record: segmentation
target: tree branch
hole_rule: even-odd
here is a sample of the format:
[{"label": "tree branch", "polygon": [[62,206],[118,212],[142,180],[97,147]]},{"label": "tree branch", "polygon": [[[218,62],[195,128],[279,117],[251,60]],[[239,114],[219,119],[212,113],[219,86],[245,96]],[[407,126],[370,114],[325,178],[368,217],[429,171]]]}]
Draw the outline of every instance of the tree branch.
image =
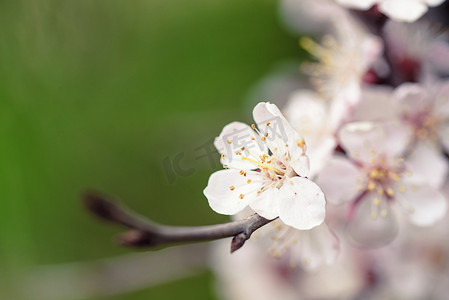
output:
[{"label": "tree branch", "polygon": [[156,223],[134,213],[116,203],[108,197],[92,191],[84,193],[83,199],[84,203],[88,210],[101,219],[127,227],[131,229],[120,236],[118,241],[121,245],[133,247],[152,247],[169,244],[184,242],[194,242],[212,240],[228,237],[234,237],[231,243],[231,253],[241,248],[254,231],[272,221],[255,214],[245,219],[222,224],[186,227],[182,226],[169,226]]}]

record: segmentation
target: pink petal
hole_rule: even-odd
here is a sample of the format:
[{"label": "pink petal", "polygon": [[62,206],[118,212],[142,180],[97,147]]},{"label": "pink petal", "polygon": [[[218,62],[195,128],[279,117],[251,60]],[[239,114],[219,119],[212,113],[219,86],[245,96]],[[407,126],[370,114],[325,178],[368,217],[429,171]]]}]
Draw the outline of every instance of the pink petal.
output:
[{"label": "pink petal", "polygon": [[302,251],[298,253],[301,258],[302,266],[307,270],[314,270],[325,264],[329,265],[334,263],[336,261],[339,254],[340,247],[338,239],[325,222],[320,225],[315,227],[310,230],[304,231],[301,232],[301,236],[298,242],[298,250]]},{"label": "pink petal", "polygon": [[384,207],[388,213],[384,216],[379,215],[374,219],[371,217],[373,201],[377,194],[375,193],[368,193],[359,203],[356,207],[355,213],[351,221],[347,224],[346,231],[349,241],[357,246],[364,247],[377,247],[385,245],[392,241],[396,236],[398,232],[398,224],[390,206]]},{"label": "pink petal", "polygon": [[413,148],[413,152],[408,156],[407,160],[407,164],[411,172],[421,175],[433,188],[440,188],[443,184],[445,180],[448,173],[448,163],[440,148],[434,145],[427,143],[422,142]]},{"label": "pink petal", "polygon": [[339,140],[342,147],[347,153],[351,159],[365,163],[369,163],[373,153],[379,153],[385,138],[382,128],[371,122],[355,122],[347,124],[341,128],[338,134]]},{"label": "pink petal", "polygon": [[357,189],[358,184],[357,179],[361,179],[363,175],[360,170],[346,159],[341,157],[335,157],[330,160],[328,164],[319,174],[316,180],[317,184],[321,187],[328,201],[333,204],[339,204],[353,200],[359,192]]},{"label": "pink petal", "polygon": [[428,226],[432,225],[443,218],[446,214],[447,208],[447,201],[441,192],[427,184],[420,184],[409,182],[408,183],[404,182],[406,188],[404,192],[397,193],[398,200],[409,214],[410,221],[416,225],[421,226]]}]

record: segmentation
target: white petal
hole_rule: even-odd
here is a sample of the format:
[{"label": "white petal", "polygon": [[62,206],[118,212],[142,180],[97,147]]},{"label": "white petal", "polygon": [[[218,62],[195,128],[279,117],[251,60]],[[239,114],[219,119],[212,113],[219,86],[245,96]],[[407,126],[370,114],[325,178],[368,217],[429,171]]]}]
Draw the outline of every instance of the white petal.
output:
[{"label": "white petal", "polygon": [[380,155],[384,155],[387,160],[394,160],[405,152],[410,140],[410,132],[399,123],[393,122],[379,122],[375,123],[371,122],[354,122],[346,125],[339,131],[339,138],[341,142],[341,145],[352,159],[365,163],[370,163],[371,158]]},{"label": "white petal", "polygon": [[[202,191],[207,198],[211,208],[218,213],[228,215],[232,215],[237,213],[244,209],[256,196],[258,191],[262,186],[262,181],[258,172],[253,172],[249,171],[246,176],[240,175],[238,170],[231,169],[227,170],[221,170],[214,173],[210,176],[207,187]],[[251,179],[250,183],[247,182]]]},{"label": "white petal", "polygon": [[412,114],[423,111],[428,107],[430,101],[428,93],[421,85],[412,83],[405,83],[400,86],[393,91],[392,99],[393,103],[398,111],[398,113],[405,114],[403,113]]},{"label": "white petal", "polygon": [[327,136],[322,136],[319,141],[318,144],[314,144],[314,147],[308,149],[308,156],[310,163],[309,177],[313,177],[317,175],[326,165],[331,158],[335,150],[336,146],[336,140],[334,136],[330,134]]},{"label": "white petal", "polygon": [[381,146],[381,152],[386,155],[387,159],[390,159],[396,162],[396,158],[402,156],[407,150],[411,140],[411,132],[408,127],[404,126],[401,122],[381,122],[377,123],[382,127],[385,137],[384,141]]},{"label": "white petal", "polygon": [[326,114],[327,116],[325,101],[324,99],[320,98],[318,94],[309,90],[297,90],[290,98],[283,111],[285,112],[285,116],[294,129],[298,131],[306,140],[311,135],[316,133],[319,129],[323,128],[323,123],[326,122]]},{"label": "white petal", "polygon": [[307,156],[302,155],[297,158],[292,158],[290,165],[293,169],[295,173],[303,177],[310,177],[310,162],[308,156]]},{"label": "white petal", "polygon": [[346,7],[364,10],[366,10],[372,7],[378,0],[337,0],[337,2]]},{"label": "white petal", "polygon": [[321,187],[326,197],[327,201],[334,204],[339,204],[353,200],[359,192],[357,189],[358,184],[356,179],[361,179],[363,175],[362,175],[361,171],[346,159],[341,157],[335,157],[330,160],[328,164],[319,174],[316,180],[317,184]]},{"label": "white petal", "polygon": [[297,247],[301,250],[298,254],[301,258],[302,266],[308,270],[314,270],[325,264],[329,265],[334,263],[338,256],[340,248],[338,239],[325,222],[320,225],[315,227],[310,230],[301,232],[301,236],[298,242],[299,246]]},{"label": "white petal", "polygon": [[373,122],[354,122],[347,124],[340,129],[338,136],[342,147],[353,160],[369,163],[373,153],[379,153],[385,138],[383,130]]},{"label": "white petal", "polygon": [[285,181],[279,192],[279,217],[284,223],[300,230],[310,229],[321,224],[324,220],[325,214],[325,198],[323,193],[319,187],[315,183],[308,179],[299,177],[293,177]]},{"label": "white petal", "polygon": [[[253,163],[247,160],[242,160],[242,157],[251,157],[251,153],[257,157],[264,153],[268,153],[267,149],[260,139],[259,135],[246,124],[239,122],[232,122],[224,127],[221,133],[215,140],[214,144],[217,149],[222,155],[221,161],[223,165],[228,165],[228,167],[246,170],[255,169],[257,166]],[[244,155],[236,155],[237,151]],[[245,150],[241,150],[243,146]],[[250,138],[254,138],[254,140]]]},{"label": "white petal", "polygon": [[[393,120],[397,117],[393,109],[391,98],[392,89],[390,87],[376,86],[365,86],[362,91],[361,100],[359,104],[356,108],[351,115],[352,121],[378,121]],[[380,106],[383,109],[379,109]]]},{"label": "white petal", "polygon": [[371,217],[373,201],[377,195],[374,193],[368,193],[354,208],[355,210],[346,228],[346,233],[349,237],[349,241],[357,246],[364,247],[376,247],[385,245],[392,241],[396,237],[398,230],[398,225],[392,209],[388,205],[384,208],[387,212],[386,216],[377,215],[375,219]]},{"label": "white petal", "polygon": [[446,215],[447,207],[447,201],[441,192],[429,185],[421,184],[405,183],[406,189],[404,192],[397,193],[398,202],[405,203],[407,204],[403,206],[409,214],[410,221],[416,225],[421,226],[428,226],[432,225],[441,219]]},{"label": "white petal", "polygon": [[254,211],[263,217],[267,219],[273,219],[279,216],[279,189],[272,187],[256,195],[249,205]]},{"label": "white petal", "polygon": [[269,103],[261,102],[254,107],[253,116],[257,126],[262,134],[269,133],[266,139],[266,143],[270,149],[275,155],[277,159],[282,159],[286,154],[290,154],[294,160],[304,153],[302,148],[298,146],[298,141],[303,140],[300,134],[295,130],[291,126],[282,114],[276,105]]},{"label": "white petal", "polygon": [[435,146],[424,142],[420,142],[417,146],[413,148],[413,152],[408,156],[407,160],[407,164],[412,172],[420,175],[425,178],[430,185],[435,188],[440,188],[443,184],[446,178],[448,171],[448,164],[447,160],[444,156],[440,149]]},{"label": "white petal", "polygon": [[[307,155],[310,161],[310,176],[316,175],[323,167],[331,156],[336,146],[335,136],[330,127],[329,117],[327,119],[327,108],[324,99],[320,98],[317,93],[307,90],[297,90],[291,97],[285,108],[285,115],[292,126],[305,140],[307,148]],[[296,172],[305,178],[306,174]]]},{"label": "white petal", "polygon": [[402,21],[411,22],[415,21],[423,15],[427,10],[427,6],[420,1],[414,0],[383,0],[379,5],[379,10],[387,15],[387,16],[396,21]]},{"label": "white petal", "polygon": [[437,6],[443,3],[446,0],[425,0],[425,2],[426,2],[428,6]]}]

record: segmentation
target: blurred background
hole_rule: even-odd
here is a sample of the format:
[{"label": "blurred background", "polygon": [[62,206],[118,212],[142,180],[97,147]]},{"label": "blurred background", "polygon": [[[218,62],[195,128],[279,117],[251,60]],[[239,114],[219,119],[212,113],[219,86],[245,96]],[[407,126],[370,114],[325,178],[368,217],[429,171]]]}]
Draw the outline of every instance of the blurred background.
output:
[{"label": "blurred background", "polygon": [[[177,279],[164,271],[184,262],[170,259],[177,248],[162,249],[155,265],[148,263],[148,254],[115,246],[113,237],[122,230],[102,223],[88,215],[80,203],[80,195],[87,187],[113,194],[131,208],[162,223],[178,225],[202,225],[228,221],[227,217],[218,215],[210,209],[202,192],[211,173],[220,167],[216,153],[210,159],[212,140],[226,124],[234,120],[250,121],[253,101],[275,101],[258,88],[268,75],[286,70],[296,73],[302,53],[298,45],[298,37],[283,28],[278,17],[278,2],[274,0],[196,0],[76,1],[44,0],[2,0],[0,7],[0,299],[93,299],[216,299],[213,275],[207,268],[198,267],[197,271]],[[206,254],[189,247],[194,266],[204,264]],[[126,282],[115,272],[124,270],[131,265],[128,280],[141,283]]]}]

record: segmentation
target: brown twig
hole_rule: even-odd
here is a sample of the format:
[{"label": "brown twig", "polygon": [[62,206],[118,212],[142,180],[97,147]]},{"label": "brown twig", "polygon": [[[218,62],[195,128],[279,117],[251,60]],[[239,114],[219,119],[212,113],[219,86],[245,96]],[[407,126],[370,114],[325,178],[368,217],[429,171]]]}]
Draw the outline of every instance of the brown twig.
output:
[{"label": "brown twig", "polygon": [[146,219],[130,211],[124,207],[116,203],[108,197],[97,192],[89,191],[84,194],[83,200],[88,210],[101,219],[127,227],[131,229],[120,236],[119,243],[122,245],[134,247],[153,247],[161,245],[184,242],[192,242],[212,240],[228,237],[233,237],[231,244],[231,253],[241,248],[255,230],[267,224],[272,221],[255,214],[245,219],[222,224],[202,226],[190,226],[192,227],[162,225]]}]

